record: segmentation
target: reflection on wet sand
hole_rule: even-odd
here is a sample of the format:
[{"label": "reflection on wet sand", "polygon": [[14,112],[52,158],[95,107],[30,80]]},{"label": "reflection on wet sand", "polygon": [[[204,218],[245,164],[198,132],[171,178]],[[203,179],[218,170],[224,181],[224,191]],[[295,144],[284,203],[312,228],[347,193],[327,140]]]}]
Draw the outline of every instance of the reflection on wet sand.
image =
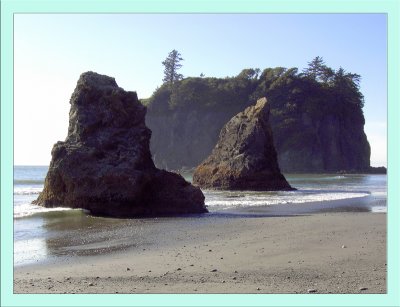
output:
[{"label": "reflection on wet sand", "polygon": [[145,240],[141,232],[140,220],[115,219],[111,218],[94,217],[83,211],[77,211],[72,214],[64,212],[52,212],[50,216],[46,216],[42,226],[48,235],[45,240],[47,249],[50,256],[77,256],[100,255],[106,253],[124,250],[139,245],[145,244]]}]

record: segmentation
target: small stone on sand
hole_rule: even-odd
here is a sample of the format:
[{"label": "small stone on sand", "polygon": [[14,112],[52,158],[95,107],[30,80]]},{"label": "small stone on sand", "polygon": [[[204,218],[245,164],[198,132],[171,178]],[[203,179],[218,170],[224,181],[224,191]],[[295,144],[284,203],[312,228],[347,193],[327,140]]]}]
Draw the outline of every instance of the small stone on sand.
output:
[{"label": "small stone on sand", "polygon": [[315,293],[318,291],[315,289],[308,289],[307,292],[310,293]]}]

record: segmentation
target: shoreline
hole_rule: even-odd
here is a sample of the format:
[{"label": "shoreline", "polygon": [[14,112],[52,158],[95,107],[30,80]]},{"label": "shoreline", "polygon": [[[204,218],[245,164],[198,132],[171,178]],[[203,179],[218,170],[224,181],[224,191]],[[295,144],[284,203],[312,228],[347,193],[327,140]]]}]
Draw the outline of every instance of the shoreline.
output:
[{"label": "shoreline", "polygon": [[[71,255],[51,261],[14,267],[14,293],[308,293],[310,289],[318,293],[386,293],[386,213],[350,212],[301,212],[290,215],[272,213],[232,215],[215,214],[202,218],[164,218],[131,221],[121,226],[103,229],[103,236],[95,233],[91,244],[74,244],[80,242],[46,242],[48,248],[57,243],[63,248],[82,252],[80,256]],[[120,238],[120,247],[113,251],[102,249],[106,244],[107,233]]]}]

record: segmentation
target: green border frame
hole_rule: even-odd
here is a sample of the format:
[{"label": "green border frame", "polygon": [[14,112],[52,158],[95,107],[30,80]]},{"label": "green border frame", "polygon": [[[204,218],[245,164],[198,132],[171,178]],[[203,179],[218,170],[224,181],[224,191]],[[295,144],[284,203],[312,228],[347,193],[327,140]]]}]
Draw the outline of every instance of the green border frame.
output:
[{"label": "green border frame", "polygon": [[[263,0],[136,0],[86,0],[82,1],[70,0],[51,0],[39,1],[1,0],[1,216],[1,306],[269,306],[400,306],[399,281],[400,272],[399,261],[399,224],[400,217],[398,205],[400,198],[399,186],[400,167],[399,163],[400,151],[400,138],[396,134],[399,130],[399,74],[400,70],[399,61],[400,48],[399,41],[400,2],[396,0]],[[13,15],[17,13],[129,13],[135,13],[350,13],[386,13],[388,17],[388,230],[388,281],[387,294],[324,294],[318,295],[284,294],[171,294],[101,295],[87,294],[77,295],[13,294],[13,182]]]}]

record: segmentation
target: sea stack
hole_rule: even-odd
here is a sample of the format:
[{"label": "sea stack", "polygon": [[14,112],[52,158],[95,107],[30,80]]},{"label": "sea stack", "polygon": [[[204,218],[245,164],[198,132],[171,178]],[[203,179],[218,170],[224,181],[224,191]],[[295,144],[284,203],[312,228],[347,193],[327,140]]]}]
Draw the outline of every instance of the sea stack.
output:
[{"label": "sea stack", "polygon": [[119,87],[114,78],[92,72],[86,72],[81,75],[70,101],[69,125],[67,139],[63,142],[57,142],[52,149],[52,158],[45,182],[44,189],[34,203],[46,207],[64,207],[88,209],[94,215],[121,217],[156,216],[207,212],[204,203],[204,196],[199,188],[193,186],[177,174],[157,169],[152,160],[149,146],[151,131],[145,124],[146,107],[139,103],[136,92],[128,92]]},{"label": "sea stack", "polygon": [[196,168],[193,178],[193,183],[202,188],[237,190],[253,190],[260,191],[293,190],[280,171],[278,164],[276,151],[274,147],[272,133],[269,121],[270,106],[266,98],[260,98],[256,104],[247,108],[236,115],[225,124],[220,133],[218,142],[211,154],[203,163]]}]

